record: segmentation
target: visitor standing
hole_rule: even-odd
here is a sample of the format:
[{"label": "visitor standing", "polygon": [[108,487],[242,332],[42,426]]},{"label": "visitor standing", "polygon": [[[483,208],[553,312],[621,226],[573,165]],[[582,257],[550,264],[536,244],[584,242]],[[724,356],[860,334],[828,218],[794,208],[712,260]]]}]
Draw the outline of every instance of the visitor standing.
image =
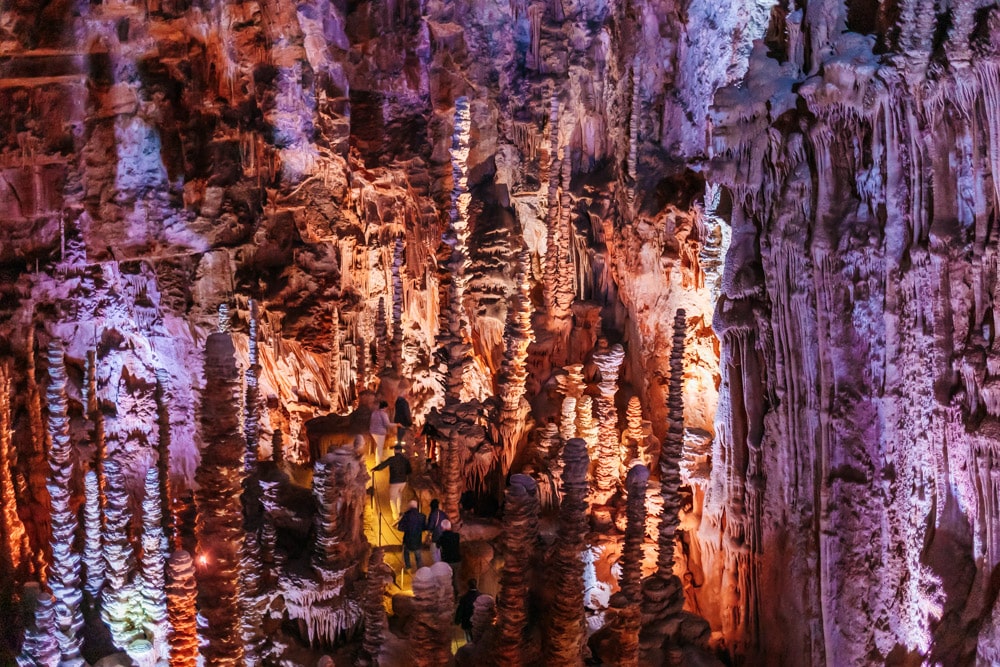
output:
[{"label": "visitor standing", "polygon": [[441,523],[442,531],[438,541],[438,547],[440,551],[441,561],[446,563],[451,567],[453,574],[453,587],[456,593],[458,592],[457,581],[457,577],[461,561],[460,536],[457,532],[452,530],[452,524],[447,518]]},{"label": "visitor standing", "polygon": [[441,555],[438,541],[444,529],[443,524],[447,519],[445,512],[439,508],[439,499],[432,499],[430,503],[430,512],[428,516],[428,522],[427,529],[430,533],[430,550],[433,563],[441,562]]},{"label": "visitor standing", "polygon": [[465,633],[466,641],[471,642],[472,619],[475,608],[475,602],[481,594],[477,587],[477,583],[475,579],[468,580],[468,590],[460,599],[456,611],[454,622],[462,627]]},{"label": "visitor standing", "polygon": [[412,419],[412,414],[410,406],[404,395],[400,394],[395,401],[394,414],[394,422],[398,425],[397,432],[397,442],[403,442],[413,424]]},{"label": "visitor standing", "polygon": [[414,500],[409,503],[408,511],[400,519],[396,528],[403,533],[402,544],[404,566],[406,570],[410,570],[410,553],[414,554],[417,569],[422,567],[422,537],[426,527],[426,516],[418,510],[418,501]]},{"label": "visitor standing", "polygon": [[378,409],[372,412],[370,419],[370,425],[369,432],[376,445],[376,463],[379,464],[383,462],[385,452],[384,447],[386,438],[391,422],[387,412],[388,402],[381,401]]},{"label": "visitor standing", "polygon": [[389,500],[393,521],[400,517],[402,494],[412,470],[410,462],[403,452],[402,444],[397,444],[394,448],[394,455],[374,467],[373,472],[379,471],[388,467],[389,471]]}]

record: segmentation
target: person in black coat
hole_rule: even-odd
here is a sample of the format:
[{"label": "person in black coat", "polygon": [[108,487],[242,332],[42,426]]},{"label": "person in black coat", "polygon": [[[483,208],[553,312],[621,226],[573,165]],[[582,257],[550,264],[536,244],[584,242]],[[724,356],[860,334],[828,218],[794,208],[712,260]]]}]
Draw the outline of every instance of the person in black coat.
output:
[{"label": "person in black coat", "polygon": [[402,545],[404,565],[405,569],[410,570],[410,552],[414,554],[417,568],[422,567],[422,549],[423,533],[426,529],[426,516],[419,511],[417,500],[412,500],[409,505],[407,512],[401,517],[396,528],[403,533]]},{"label": "person in black coat", "polygon": [[474,612],[475,602],[481,594],[477,587],[477,583],[475,579],[468,580],[468,590],[460,599],[455,614],[454,623],[460,625],[464,631],[467,643],[471,641],[472,619]]},{"label": "person in black coat", "polygon": [[402,445],[397,444],[394,449],[394,455],[373,468],[373,472],[389,468],[389,501],[393,520],[398,519],[400,515],[403,491],[405,486],[412,471],[412,467],[408,458],[404,455]]},{"label": "person in black coat", "polygon": [[404,395],[399,395],[395,401],[394,412],[394,422],[398,425],[397,430],[397,442],[402,443],[409,430],[413,425],[411,409],[409,404]]}]

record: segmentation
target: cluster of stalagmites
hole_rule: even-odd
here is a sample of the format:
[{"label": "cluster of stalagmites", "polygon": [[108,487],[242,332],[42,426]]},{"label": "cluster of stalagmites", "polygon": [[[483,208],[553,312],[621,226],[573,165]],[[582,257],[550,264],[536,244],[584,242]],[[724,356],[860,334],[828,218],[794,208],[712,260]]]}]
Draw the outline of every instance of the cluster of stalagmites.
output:
[{"label": "cluster of stalagmites", "polygon": [[[286,612],[293,618],[309,609],[310,638],[329,644],[361,622],[364,629],[357,662],[376,665],[389,633],[383,595],[394,576],[380,548],[372,551],[363,577],[358,564],[367,548],[362,521],[368,477],[360,446],[335,448],[315,462],[312,481],[315,508],[310,555],[315,574],[273,577],[268,570],[280,565],[273,515],[281,511],[276,482],[262,481],[257,457],[257,351],[255,315],[251,321],[250,362],[241,409],[240,382],[231,333],[216,333],[207,338],[201,428],[205,443],[196,477],[194,528],[197,558],[184,549],[178,528],[184,514],[162,515],[164,483],[157,465],[148,467],[143,486],[140,549],[134,551],[125,471],[115,455],[132,438],[125,416],[109,415],[105,422],[108,454],[83,475],[85,543],[90,551],[83,559],[73,551],[77,515],[69,511],[68,485],[73,472],[66,429],[65,373],[58,344],[49,351],[49,411],[53,560],[48,585],[52,592],[38,595],[34,622],[28,629],[19,665],[80,664],[82,590],[98,597],[101,615],[115,644],[139,664],[196,665],[201,659],[214,665],[258,664],[263,657],[265,582],[286,594]],[[505,494],[501,539],[503,562],[497,599],[482,594],[475,602],[470,642],[460,659],[499,665],[580,665],[586,652],[585,553],[591,556],[589,502],[606,503],[620,490],[623,466],[643,457],[642,409],[638,399],[630,400],[624,433],[619,436],[614,398],[624,351],[617,344],[596,354],[598,400],[586,394],[583,364],[569,364],[558,378],[562,402],[559,419],[544,425],[534,454],[559,489],[547,498],[546,485],[527,473],[511,474]],[[626,526],[622,551],[620,593],[613,597],[595,641],[620,665],[639,665],[643,656],[655,656],[678,631],[682,598],[678,580],[672,575],[683,414],[680,396],[686,320],[682,311],[677,315],[670,379],[670,429],[658,464],[664,511],[660,523],[658,570],[642,582],[648,469],[636,461],[624,481]],[[413,579],[414,613],[407,633],[415,665],[440,665],[451,660],[450,638],[455,604],[451,567],[440,564],[418,570]],[[461,526],[458,502],[477,464],[488,470],[496,461],[477,461],[485,433],[479,404],[463,402],[450,405],[433,418],[441,434],[442,505],[456,527]],[[557,540],[547,560],[555,595],[544,618],[545,636],[540,645],[531,624],[532,574],[540,564],[539,515],[546,505],[558,510]],[[273,459],[280,463],[282,446],[276,441]],[[174,529],[171,547],[164,526]]]}]

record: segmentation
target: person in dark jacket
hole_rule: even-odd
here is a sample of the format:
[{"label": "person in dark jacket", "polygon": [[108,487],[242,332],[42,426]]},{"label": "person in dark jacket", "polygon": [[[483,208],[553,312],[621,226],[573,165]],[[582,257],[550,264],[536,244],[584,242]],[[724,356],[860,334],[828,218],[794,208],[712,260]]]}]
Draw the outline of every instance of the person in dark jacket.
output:
[{"label": "person in dark jacket", "polygon": [[467,642],[471,641],[472,620],[475,602],[481,594],[477,587],[477,583],[475,579],[468,580],[468,590],[460,599],[456,611],[454,620],[455,624],[460,625],[464,631]]},{"label": "person in dark jacket", "polygon": [[407,512],[401,517],[396,528],[403,533],[402,545],[404,564],[405,569],[410,570],[410,552],[414,554],[417,569],[422,567],[422,547],[423,533],[426,529],[426,516],[419,511],[417,500],[412,500],[409,505]]},{"label": "person in dark jacket", "polygon": [[461,561],[460,536],[458,532],[452,530],[452,525],[450,521],[446,519],[441,523],[442,531],[438,541],[438,547],[440,551],[441,561],[446,563],[451,567],[453,574],[453,588],[457,595],[458,590],[457,579],[459,568]]},{"label": "person in dark jacket", "polygon": [[407,399],[401,394],[396,398],[394,409],[394,421],[397,425],[397,442],[402,443],[413,424],[411,409]]},{"label": "person in dark jacket", "polygon": [[403,448],[401,444],[397,444],[394,449],[394,454],[374,468],[373,472],[389,467],[389,499],[393,520],[397,520],[400,516],[403,490],[412,471],[412,467],[408,459],[403,453]]},{"label": "person in dark jacket", "polygon": [[438,545],[438,541],[444,529],[443,522],[447,520],[447,516],[444,511],[439,508],[439,499],[432,499],[430,503],[430,511],[428,518],[427,530],[431,533],[430,538],[430,547],[432,559],[434,563],[441,561],[440,549]]}]

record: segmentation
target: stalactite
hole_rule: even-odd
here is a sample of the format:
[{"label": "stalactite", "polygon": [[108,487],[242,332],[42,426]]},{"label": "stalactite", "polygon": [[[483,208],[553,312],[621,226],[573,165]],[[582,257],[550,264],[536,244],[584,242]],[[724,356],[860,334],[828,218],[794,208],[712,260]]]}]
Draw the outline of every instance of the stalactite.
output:
[{"label": "stalactite", "polygon": [[239,428],[238,374],[235,363],[233,342],[229,334],[217,333],[208,337],[205,355],[205,372],[206,384],[203,394],[201,430],[205,445],[196,475],[197,489],[195,499],[198,512],[195,530],[201,562],[198,574],[199,609],[206,622],[202,632],[205,660],[215,666],[238,665],[244,661],[239,604],[239,558],[244,542],[241,497],[244,460],[246,445]]},{"label": "stalactite", "polygon": [[367,574],[363,583],[362,602],[364,617],[364,634],[361,654],[357,663],[361,667],[380,667],[379,654],[384,645],[388,628],[388,620],[384,604],[385,589],[394,578],[392,568],[384,562],[385,551],[381,546],[373,549],[369,558]]},{"label": "stalactite", "polygon": [[135,560],[135,555],[129,537],[129,526],[131,515],[128,509],[128,496],[120,463],[114,458],[109,458],[103,463],[106,484],[105,495],[103,545],[105,579],[101,602],[101,617],[110,630],[112,639],[119,648],[126,649],[137,636],[134,625],[136,593],[131,578]]},{"label": "stalactite", "polygon": [[169,655],[169,645],[168,638],[169,628],[167,608],[165,597],[165,557],[167,550],[167,540],[162,527],[162,513],[159,470],[154,466],[147,471],[145,482],[145,493],[142,503],[143,528],[141,541],[142,549],[138,591],[142,599],[141,607],[145,617],[143,623],[147,637],[151,639],[155,656],[160,660],[166,660]]},{"label": "stalactite", "polygon": [[599,394],[596,401],[596,405],[599,427],[598,454],[594,470],[594,500],[598,503],[605,503],[614,492],[619,477],[620,463],[620,437],[617,429],[618,415],[615,403],[619,370],[624,359],[624,351],[620,344],[615,344],[607,353],[594,355],[594,362],[600,370]]},{"label": "stalactite", "polygon": [[0,573],[5,574],[10,582],[14,582],[30,555],[26,529],[18,514],[13,478],[11,472],[16,466],[16,452],[12,445],[12,431],[10,401],[10,380],[7,362],[0,362],[0,507],[0,539],[3,543],[0,547]]},{"label": "stalactite", "polygon": [[52,563],[49,570],[49,583],[55,603],[56,633],[61,655],[61,663],[69,666],[84,665],[81,653],[82,639],[79,635],[84,623],[80,605],[82,600],[80,555],[74,552],[73,548],[79,520],[71,505],[71,494],[74,465],[74,456],[69,434],[69,421],[66,391],[66,374],[61,343],[53,341],[48,350],[50,384],[47,391],[48,425],[51,444],[48,455],[51,478],[48,485],[50,501]]},{"label": "stalactite", "polygon": [[670,366],[668,403],[668,428],[659,462],[661,493],[664,504],[660,522],[658,543],[659,549],[657,564],[658,572],[663,577],[672,576],[674,566],[674,536],[679,523],[680,501],[678,492],[680,485],[680,463],[683,453],[683,398],[684,354],[686,331],[686,311],[678,308],[675,317],[673,339],[669,362]]},{"label": "stalactite", "polygon": [[586,536],[588,531],[587,472],[589,465],[585,441],[575,438],[566,443],[563,453],[564,467],[562,486],[562,500],[559,512],[559,525],[555,553],[552,565],[554,589],[560,592],[556,597],[551,609],[548,642],[546,649],[546,665],[557,667],[583,665],[582,653],[584,638],[583,562],[580,557],[586,546]]},{"label": "stalactite", "polygon": [[504,564],[500,580],[500,592],[497,603],[497,634],[496,665],[519,667],[524,664],[523,644],[528,621],[529,580],[534,552],[538,538],[538,520],[540,509],[536,481],[527,475],[518,474],[511,476],[505,497],[502,538],[503,542]]},{"label": "stalactite", "polygon": [[51,595],[43,592],[39,596],[36,602],[34,621],[26,630],[21,652],[17,659],[17,667],[57,667],[61,666],[59,643],[57,639],[58,634],[55,617],[55,603]]},{"label": "stalactite", "polygon": [[432,566],[418,569],[414,575],[412,583],[414,613],[411,621],[412,627],[410,634],[413,662],[416,667],[438,667],[448,664],[451,658],[451,638],[452,619],[454,612],[454,596],[452,588],[452,569],[447,563],[436,563]]},{"label": "stalactite", "polygon": [[351,403],[351,399],[349,395],[349,388],[354,377],[348,372],[348,377],[344,377],[344,363],[341,338],[339,309],[333,307],[331,317],[331,324],[330,337],[331,345],[328,360],[328,367],[330,379],[330,392],[331,412],[338,414],[345,412]]},{"label": "stalactite", "polygon": [[525,67],[529,70],[539,70],[541,66],[540,52],[542,19],[544,15],[544,7],[536,4],[533,4],[528,7],[529,31],[529,44],[528,51],[526,55]]},{"label": "stalactite", "polygon": [[83,561],[86,574],[85,583],[85,589],[98,601],[104,582],[104,570],[105,564],[102,555],[101,507],[97,473],[95,470],[90,470],[85,474],[84,531],[85,539],[84,544]]},{"label": "stalactite", "polygon": [[197,589],[194,562],[190,554],[185,551],[174,551],[169,560],[169,579],[166,586],[167,602],[170,630],[170,667],[195,667],[198,661],[197,609]]}]

